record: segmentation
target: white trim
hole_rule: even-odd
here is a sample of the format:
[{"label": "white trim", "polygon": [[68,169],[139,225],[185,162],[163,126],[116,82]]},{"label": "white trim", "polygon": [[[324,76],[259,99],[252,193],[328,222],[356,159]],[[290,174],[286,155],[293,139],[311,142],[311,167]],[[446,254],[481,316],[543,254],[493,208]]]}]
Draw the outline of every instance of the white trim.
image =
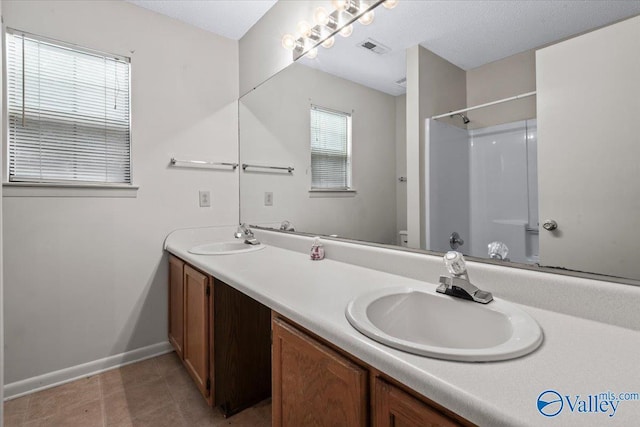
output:
[{"label": "white trim", "polygon": [[5,182],[2,184],[3,190],[2,197],[95,197],[118,198],[133,198],[137,197],[138,186],[132,185],[107,185],[73,184],[41,183],[19,182]]},{"label": "white trim", "polygon": [[322,190],[318,189],[309,190],[309,198],[329,198],[352,197],[356,197],[358,192],[354,189],[343,190],[335,189],[326,189]]},{"label": "white trim", "polygon": [[39,391],[57,386],[104,372],[116,368],[147,359],[171,352],[173,349],[170,343],[166,341],[93,361],[11,383],[4,386],[4,401],[6,401]]}]

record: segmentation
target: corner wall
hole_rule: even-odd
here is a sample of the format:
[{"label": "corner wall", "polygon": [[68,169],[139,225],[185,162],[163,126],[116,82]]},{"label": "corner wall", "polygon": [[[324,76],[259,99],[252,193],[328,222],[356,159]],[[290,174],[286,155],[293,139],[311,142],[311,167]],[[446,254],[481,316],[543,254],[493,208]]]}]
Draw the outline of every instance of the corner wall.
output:
[{"label": "corner wall", "polygon": [[428,191],[430,184],[429,170],[430,160],[429,152],[425,147],[425,119],[445,111],[451,111],[464,108],[466,104],[466,78],[465,71],[420,46],[415,46],[407,49],[407,216],[407,224],[409,247],[418,248],[426,248],[426,226],[429,222]]},{"label": "corner wall", "polygon": [[[3,240],[2,227],[0,227],[0,425],[1,427],[3,425],[4,415],[4,405],[1,404],[4,400],[4,311],[3,307],[4,303],[3,276]],[[4,92],[4,72],[0,76],[0,98],[1,100]],[[0,186],[0,223],[2,220],[2,189]],[[4,55],[0,55],[0,69],[4,69]],[[0,103],[0,117],[3,117],[3,107],[4,103]],[[4,153],[0,153],[0,158],[4,163]],[[0,1],[0,16],[2,16],[2,4]]]},{"label": "corner wall", "polygon": [[[238,42],[203,31],[131,4],[119,1],[3,1],[1,6],[6,26],[98,50],[131,56],[132,148],[134,184],[140,187],[135,198],[114,198],[91,194],[87,197],[59,197],[52,193],[22,198],[19,189],[11,188],[12,198],[4,191],[3,215],[5,282],[5,382],[10,384],[167,341],[167,262],[162,248],[165,236],[175,228],[238,224],[238,172],[169,167],[170,157],[215,161],[237,162]],[[198,207],[198,190],[211,190],[212,208]]]},{"label": "corner wall", "polygon": [[[466,71],[467,99],[467,106],[471,107],[537,90],[536,83],[535,48],[470,70]],[[526,98],[476,110],[469,111],[467,115],[471,121],[466,128],[470,129],[484,128],[495,125],[536,118],[536,96],[531,96]]]}]

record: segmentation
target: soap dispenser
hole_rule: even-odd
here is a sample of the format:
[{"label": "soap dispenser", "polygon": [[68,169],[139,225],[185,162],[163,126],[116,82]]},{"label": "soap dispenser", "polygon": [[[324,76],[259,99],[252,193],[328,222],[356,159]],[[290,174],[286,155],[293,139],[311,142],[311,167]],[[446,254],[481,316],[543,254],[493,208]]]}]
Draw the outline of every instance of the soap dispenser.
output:
[{"label": "soap dispenser", "polygon": [[310,255],[311,260],[321,260],[323,259],[325,254],[323,245],[322,244],[319,237],[315,237],[311,248]]}]

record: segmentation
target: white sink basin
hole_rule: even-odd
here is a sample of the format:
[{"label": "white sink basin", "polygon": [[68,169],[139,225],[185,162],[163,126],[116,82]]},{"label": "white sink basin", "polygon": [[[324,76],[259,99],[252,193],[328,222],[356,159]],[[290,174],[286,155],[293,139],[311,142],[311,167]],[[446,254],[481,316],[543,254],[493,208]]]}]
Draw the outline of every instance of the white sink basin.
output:
[{"label": "white sink basin", "polygon": [[232,241],[230,242],[222,242],[205,244],[193,247],[188,250],[189,253],[203,255],[225,255],[243,253],[258,251],[266,247],[262,244],[252,245],[244,243],[244,241]]},{"label": "white sink basin", "polygon": [[433,292],[405,288],[387,288],[362,295],[349,303],[346,310],[346,317],[353,327],[370,338],[388,346],[411,353],[442,359],[460,361],[495,361],[516,358],[532,352],[541,344],[543,337],[540,327],[529,315],[514,305],[496,298],[490,304],[481,304]]}]

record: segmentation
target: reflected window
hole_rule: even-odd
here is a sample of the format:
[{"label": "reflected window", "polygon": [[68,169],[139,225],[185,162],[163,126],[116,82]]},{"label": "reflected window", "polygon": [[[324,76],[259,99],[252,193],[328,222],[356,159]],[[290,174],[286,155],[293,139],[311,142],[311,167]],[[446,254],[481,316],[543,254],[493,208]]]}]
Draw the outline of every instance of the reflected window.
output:
[{"label": "reflected window", "polygon": [[351,114],[328,109],[312,105],[311,110],[311,160],[312,176],[311,189],[324,190],[349,190],[351,186]]}]

